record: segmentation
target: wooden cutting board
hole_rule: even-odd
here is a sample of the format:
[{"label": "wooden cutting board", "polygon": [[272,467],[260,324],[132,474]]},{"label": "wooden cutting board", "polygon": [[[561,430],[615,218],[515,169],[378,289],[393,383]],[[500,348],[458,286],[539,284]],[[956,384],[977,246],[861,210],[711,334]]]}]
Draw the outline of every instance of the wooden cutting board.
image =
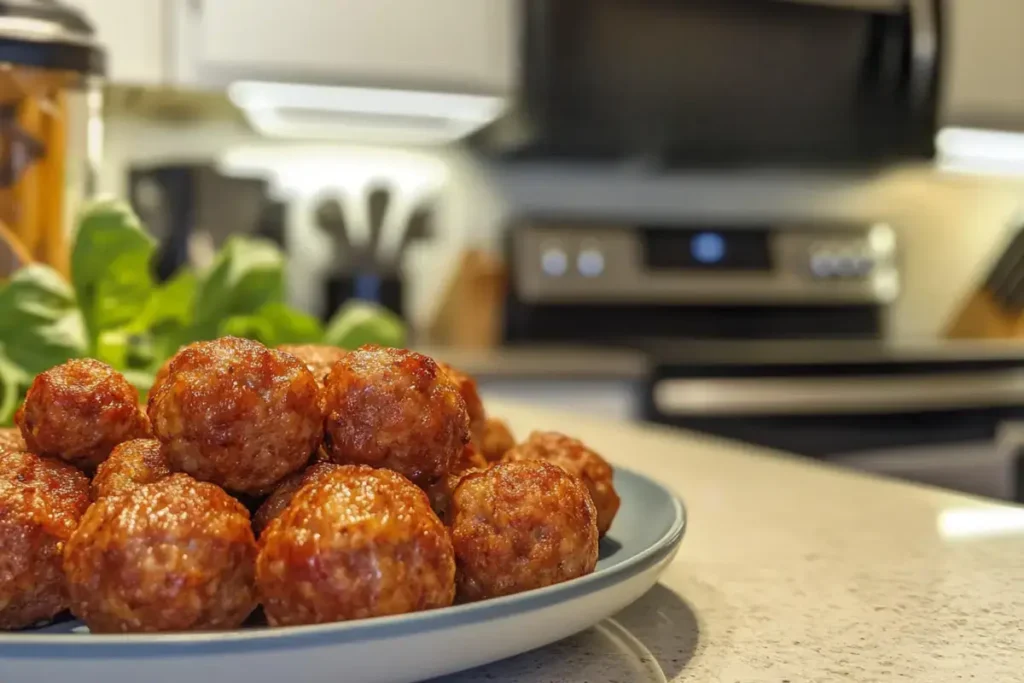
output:
[{"label": "wooden cutting board", "polygon": [[1005,250],[990,271],[982,285],[972,294],[954,317],[947,331],[947,337],[958,339],[973,338],[1024,338],[1024,223],[1017,228]]}]

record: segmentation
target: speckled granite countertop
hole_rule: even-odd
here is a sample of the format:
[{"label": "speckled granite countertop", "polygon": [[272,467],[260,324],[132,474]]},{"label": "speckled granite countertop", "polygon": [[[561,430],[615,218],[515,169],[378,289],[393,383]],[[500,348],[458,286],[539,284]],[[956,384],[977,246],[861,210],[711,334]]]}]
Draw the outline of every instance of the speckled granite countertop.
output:
[{"label": "speckled granite countertop", "polygon": [[1024,681],[1024,509],[991,503],[924,487],[881,479],[662,428],[628,426],[505,406],[491,406],[492,413],[506,415],[519,435],[533,428],[553,427],[583,438],[614,462],[648,474],[675,489],[687,503],[690,524],[680,552],[655,589],[614,618],[556,645],[445,679],[449,681],[668,681],[768,683],[917,681],[931,683],[971,680],[989,682]]}]

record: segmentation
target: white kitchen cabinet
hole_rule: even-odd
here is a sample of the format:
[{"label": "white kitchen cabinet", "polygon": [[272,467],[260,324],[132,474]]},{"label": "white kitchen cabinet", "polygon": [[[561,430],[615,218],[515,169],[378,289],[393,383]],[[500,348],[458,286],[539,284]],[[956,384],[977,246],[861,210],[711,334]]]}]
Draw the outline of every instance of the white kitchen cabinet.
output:
[{"label": "white kitchen cabinet", "polygon": [[514,64],[514,0],[168,0],[173,3],[175,68],[176,81],[216,87],[237,79],[306,82],[479,92],[504,92],[511,87]]},{"label": "white kitchen cabinet", "polygon": [[108,79],[110,83],[137,85],[158,85],[164,82],[166,75],[165,49],[167,29],[164,13],[164,0],[66,0],[68,4],[83,11],[96,29],[98,39],[106,49],[108,62]]},{"label": "white kitchen cabinet", "polygon": [[948,3],[946,75],[944,93],[944,124],[1024,130],[1024,4],[1024,0],[952,0]]}]

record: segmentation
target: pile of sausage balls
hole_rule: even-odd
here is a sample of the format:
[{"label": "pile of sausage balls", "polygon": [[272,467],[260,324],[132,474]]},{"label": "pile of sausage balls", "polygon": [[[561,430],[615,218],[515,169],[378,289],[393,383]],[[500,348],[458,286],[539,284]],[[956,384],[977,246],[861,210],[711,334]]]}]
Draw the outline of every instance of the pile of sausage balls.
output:
[{"label": "pile of sausage balls", "polygon": [[0,430],[0,629],[18,629],[45,623],[68,609],[94,632],[116,633],[232,629],[241,626],[261,604],[266,622],[273,626],[319,623],[405,613],[508,595],[580,577],[595,570],[599,539],[610,527],[619,505],[608,463],[577,440],[555,433],[535,433],[517,446],[504,422],[487,417],[471,377],[413,351],[368,346],[351,352],[320,346],[269,348],[249,340],[227,337],[184,347],[160,370],[144,407],[135,389],[115,370],[96,360],[72,360],[37,376],[16,416],[17,430]]}]

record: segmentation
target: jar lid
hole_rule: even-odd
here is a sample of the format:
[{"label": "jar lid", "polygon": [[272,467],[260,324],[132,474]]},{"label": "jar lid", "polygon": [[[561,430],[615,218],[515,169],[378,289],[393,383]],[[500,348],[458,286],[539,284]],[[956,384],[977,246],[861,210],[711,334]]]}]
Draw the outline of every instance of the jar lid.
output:
[{"label": "jar lid", "polygon": [[105,70],[105,53],[96,40],[94,29],[81,11],[55,0],[0,0],[0,63],[4,63],[88,74],[102,75]]}]

